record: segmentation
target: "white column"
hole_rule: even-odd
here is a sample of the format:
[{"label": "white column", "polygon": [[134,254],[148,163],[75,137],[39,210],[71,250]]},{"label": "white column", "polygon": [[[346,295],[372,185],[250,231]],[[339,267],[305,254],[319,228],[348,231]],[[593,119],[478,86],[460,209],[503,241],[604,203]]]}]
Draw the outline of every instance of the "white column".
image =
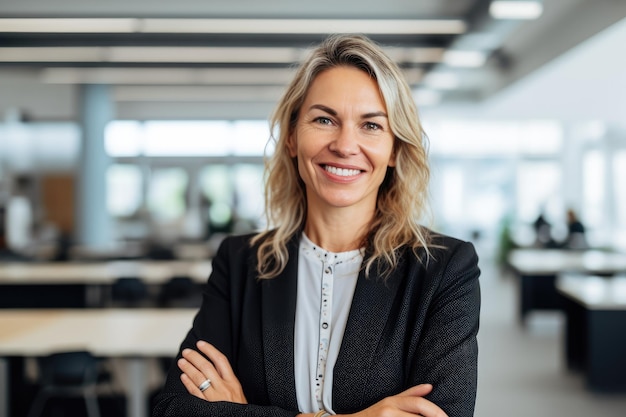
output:
[{"label": "white column", "polygon": [[83,85],[80,90],[80,104],[82,112],[80,122],[82,130],[82,136],[81,149],[77,172],[76,202],[77,206],[77,239],[80,244],[93,248],[106,248],[112,244],[113,236],[110,217],[106,205],[106,173],[110,162],[104,147],[104,137],[106,125],[113,119],[113,106],[108,85]]}]

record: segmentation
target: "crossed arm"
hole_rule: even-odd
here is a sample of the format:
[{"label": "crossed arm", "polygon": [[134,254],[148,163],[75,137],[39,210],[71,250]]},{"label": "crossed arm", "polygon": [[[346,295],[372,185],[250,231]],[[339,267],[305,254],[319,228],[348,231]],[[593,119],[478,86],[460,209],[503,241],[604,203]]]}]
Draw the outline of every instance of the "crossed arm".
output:
[{"label": "crossed arm", "polygon": [[[243,390],[227,358],[212,345],[200,340],[197,344],[198,351],[191,349],[185,349],[177,364],[182,372],[181,381],[190,394],[200,399],[213,402],[224,401],[241,404],[247,404]],[[423,397],[432,391],[432,386],[428,384],[422,384],[410,388],[399,394],[388,397],[361,411],[352,415],[354,417],[399,417],[403,416],[448,417],[440,407]],[[198,387],[206,380],[210,380],[210,386],[202,391]],[[313,417],[315,414],[299,414],[298,417]]]},{"label": "crossed arm", "polygon": [[[224,415],[236,417],[313,417],[313,414],[299,414],[295,407],[270,405],[263,377],[250,377],[259,373],[257,366],[259,358],[238,363],[239,369],[233,366],[241,352],[233,347],[241,345],[241,339],[234,339],[242,334],[239,326],[242,320],[238,308],[232,307],[232,297],[237,297],[236,306],[243,303],[248,309],[247,324],[256,319],[258,308],[253,297],[242,298],[241,280],[232,278],[246,273],[233,274],[245,256],[238,252],[231,253],[223,247],[214,261],[214,269],[201,313],[197,317],[192,330],[184,342],[176,367],[170,373],[154,409],[154,417],[190,416],[209,417]],[[446,411],[451,417],[472,416],[476,385],[476,333],[478,329],[478,314],[479,298],[477,258],[470,244],[461,244],[446,252],[446,256],[440,254],[438,269],[442,276],[434,281],[435,295],[429,303],[425,327],[418,336],[411,335],[411,343],[417,343],[416,351],[409,356],[413,359],[405,363],[407,387],[404,391],[372,402],[360,409],[353,410],[355,417],[373,417],[418,416],[435,417],[446,416]],[[255,337],[259,329],[253,326],[253,331],[246,327],[246,338]],[[211,386],[202,392],[198,387],[207,379],[211,379]],[[213,335],[228,335],[213,340]],[[242,383],[249,388],[244,394]],[[421,384],[422,380],[436,385]]]}]

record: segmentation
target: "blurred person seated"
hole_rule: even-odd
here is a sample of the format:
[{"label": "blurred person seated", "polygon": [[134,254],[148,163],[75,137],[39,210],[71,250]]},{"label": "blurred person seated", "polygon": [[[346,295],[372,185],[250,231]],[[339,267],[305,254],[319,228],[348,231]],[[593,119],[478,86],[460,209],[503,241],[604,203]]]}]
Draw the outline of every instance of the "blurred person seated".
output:
[{"label": "blurred person seated", "polygon": [[6,245],[13,252],[19,254],[25,254],[33,240],[33,232],[34,218],[32,204],[28,195],[28,190],[31,185],[31,178],[22,175],[15,180],[14,191],[7,201],[4,221]]},{"label": "blurred person seated", "polygon": [[552,225],[547,221],[542,212],[537,218],[533,224],[535,232],[535,241],[534,246],[538,248],[548,248],[552,249],[560,247],[559,246],[558,242],[555,241],[552,235]]},{"label": "blurred person seated", "polygon": [[578,218],[575,211],[572,209],[568,209],[566,214],[567,218],[568,235],[564,243],[564,247],[570,249],[587,249],[589,246],[586,239],[585,232],[585,228],[581,221]]},{"label": "blurred person seated", "polygon": [[6,210],[2,207],[0,207],[0,262],[15,261],[24,261],[30,259],[22,254],[16,252],[10,248],[7,241],[6,226],[5,222]]}]

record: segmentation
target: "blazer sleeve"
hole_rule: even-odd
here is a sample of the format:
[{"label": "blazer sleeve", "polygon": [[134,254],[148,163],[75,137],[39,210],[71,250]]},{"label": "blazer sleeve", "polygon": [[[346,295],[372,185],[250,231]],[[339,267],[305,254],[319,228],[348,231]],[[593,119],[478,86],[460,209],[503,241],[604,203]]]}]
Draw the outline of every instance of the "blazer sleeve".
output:
[{"label": "blazer sleeve", "polygon": [[456,245],[448,246],[448,251],[435,253],[435,269],[429,276],[434,279],[435,290],[428,308],[423,330],[411,371],[413,383],[432,383],[433,389],[428,398],[443,409],[451,417],[472,417],[474,413],[477,385],[477,357],[478,353],[477,336],[479,325],[480,295],[478,258],[472,244],[455,240]]},{"label": "blazer sleeve", "polygon": [[297,410],[287,410],[271,405],[238,404],[224,401],[220,402],[209,402],[189,394],[180,380],[181,372],[176,364],[177,360],[182,357],[181,351],[186,348],[196,349],[195,344],[201,339],[213,344],[228,357],[233,367],[238,334],[236,313],[241,306],[234,288],[242,279],[242,264],[248,251],[248,239],[228,237],[221,245],[212,263],[213,269],[203,294],[203,302],[190,330],[181,345],[178,354],[169,371],[163,388],[154,400],[153,417],[214,417],[218,416],[247,417],[292,417],[298,414]]}]

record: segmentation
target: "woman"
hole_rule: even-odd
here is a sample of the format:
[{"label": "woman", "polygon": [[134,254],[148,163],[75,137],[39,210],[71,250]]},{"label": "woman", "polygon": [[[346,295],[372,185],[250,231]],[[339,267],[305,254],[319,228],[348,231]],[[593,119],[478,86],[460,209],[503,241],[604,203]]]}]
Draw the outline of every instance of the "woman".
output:
[{"label": "woman", "polygon": [[154,416],[324,416],[330,414],[354,414],[360,416],[473,416],[476,388],[479,295],[477,257],[471,244],[435,234],[417,223],[424,210],[427,191],[428,170],[422,132],[411,93],[397,66],[373,43],[365,37],[344,35],[330,37],[305,60],[280,102],[272,122],[279,136],[269,165],[266,192],[268,219],[273,228],[257,235],[226,238],[217,253],[201,307],[156,403]]}]

